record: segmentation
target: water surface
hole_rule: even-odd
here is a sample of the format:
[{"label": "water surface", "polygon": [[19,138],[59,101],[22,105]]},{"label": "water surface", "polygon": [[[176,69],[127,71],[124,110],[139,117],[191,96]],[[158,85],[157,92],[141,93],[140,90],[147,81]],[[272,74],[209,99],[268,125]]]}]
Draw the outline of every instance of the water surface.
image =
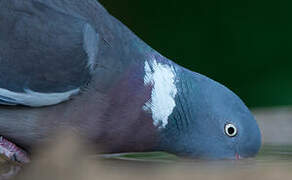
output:
[{"label": "water surface", "polygon": [[[99,176],[99,179],[148,179],[170,179],[183,176],[186,179],[196,177],[200,179],[232,179],[231,176],[237,176],[237,179],[259,179],[292,178],[292,108],[279,108],[277,109],[258,109],[254,111],[263,135],[263,145],[257,157],[240,160],[232,160],[210,161],[183,159],[177,157],[173,155],[161,152],[141,153],[132,153],[109,155],[98,155],[89,157],[82,157],[83,152],[73,151],[77,147],[63,144],[61,148],[46,155],[47,160],[42,160],[32,164],[24,168],[24,173],[19,173],[19,166],[4,160],[0,161],[0,179],[6,179],[14,174],[18,175],[18,179],[58,179],[57,176],[61,179],[95,179]],[[83,162],[83,159],[90,159],[90,161]],[[71,143],[72,145],[77,143]]]}]

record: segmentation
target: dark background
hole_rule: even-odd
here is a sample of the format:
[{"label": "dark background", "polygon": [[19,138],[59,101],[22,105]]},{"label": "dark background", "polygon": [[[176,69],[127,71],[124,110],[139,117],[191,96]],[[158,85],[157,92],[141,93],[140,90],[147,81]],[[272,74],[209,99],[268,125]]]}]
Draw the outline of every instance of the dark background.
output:
[{"label": "dark background", "polygon": [[113,0],[100,0],[110,13],[119,19],[148,44],[165,56],[190,69],[208,76],[217,81],[227,86],[241,97],[249,107],[287,105],[292,104],[292,73],[291,69],[292,61],[292,0],[279,0],[275,1],[263,0],[156,0],[125,0],[121,1]]}]

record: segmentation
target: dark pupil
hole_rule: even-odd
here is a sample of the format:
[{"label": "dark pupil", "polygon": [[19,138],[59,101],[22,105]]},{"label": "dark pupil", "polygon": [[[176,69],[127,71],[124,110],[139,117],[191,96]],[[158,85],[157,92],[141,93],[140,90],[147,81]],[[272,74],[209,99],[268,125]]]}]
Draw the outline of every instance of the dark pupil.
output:
[{"label": "dark pupil", "polygon": [[235,128],[230,127],[228,128],[228,132],[231,136],[233,134],[235,130],[233,129]]}]

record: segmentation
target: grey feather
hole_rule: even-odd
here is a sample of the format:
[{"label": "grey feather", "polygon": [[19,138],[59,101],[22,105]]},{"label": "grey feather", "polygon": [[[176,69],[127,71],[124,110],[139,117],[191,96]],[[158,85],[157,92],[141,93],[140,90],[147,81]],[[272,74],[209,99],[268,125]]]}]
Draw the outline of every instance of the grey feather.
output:
[{"label": "grey feather", "polygon": [[[0,88],[14,92],[23,93],[26,88],[39,93],[63,93],[75,89],[85,87],[90,80],[91,77],[89,64],[93,64],[97,55],[98,43],[98,35],[92,27],[82,18],[68,13],[64,13],[47,5],[47,4],[40,1],[36,1],[26,0],[22,1],[14,0],[5,1],[1,1],[0,12],[1,25],[0,32]],[[0,94],[0,104],[18,104],[12,101]]]}]

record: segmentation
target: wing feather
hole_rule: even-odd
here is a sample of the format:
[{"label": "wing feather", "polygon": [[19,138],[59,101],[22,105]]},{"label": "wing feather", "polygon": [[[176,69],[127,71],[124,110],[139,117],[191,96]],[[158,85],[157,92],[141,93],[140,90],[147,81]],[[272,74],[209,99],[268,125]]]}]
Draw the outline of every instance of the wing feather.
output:
[{"label": "wing feather", "polygon": [[0,8],[0,87],[0,104],[5,105],[23,105],[37,107],[57,104],[70,99],[71,95],[76,95],[80,90],[89,83],[97,56],[99,36],[89,23],[83,19],[66,14],[44,4],[36,1],[2,0]]}]

